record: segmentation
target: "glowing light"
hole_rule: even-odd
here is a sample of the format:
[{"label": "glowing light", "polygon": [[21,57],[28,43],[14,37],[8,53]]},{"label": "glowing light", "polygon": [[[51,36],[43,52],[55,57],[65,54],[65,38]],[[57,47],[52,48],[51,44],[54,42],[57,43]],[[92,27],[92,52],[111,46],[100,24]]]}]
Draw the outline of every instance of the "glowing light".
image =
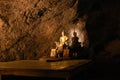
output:
[{"label": "glowing light", "polygon": [[70,35],[69,35],[71,39],[73,36],[73,32],[75,31],[76,32],[79,39],[79,42],[81,42],[82,35],[81,34],[82,32],[78,29],[73,30],[75,29],[71,29],[70,31]]},{"label": "glowing light", "polygon": [[76,32],[77,33],[77,37],[80,39],[77,41],[81,42],[81,45],[82,47],[85,42],[86,38],[87,34],[86,36],[85,22],[83,21],[84,22],[80,21],[75,25],[73,26],[72,27],[69,33],[70,33],[69,38],[70,36],[70,40],[73,36],[73,32]]}]

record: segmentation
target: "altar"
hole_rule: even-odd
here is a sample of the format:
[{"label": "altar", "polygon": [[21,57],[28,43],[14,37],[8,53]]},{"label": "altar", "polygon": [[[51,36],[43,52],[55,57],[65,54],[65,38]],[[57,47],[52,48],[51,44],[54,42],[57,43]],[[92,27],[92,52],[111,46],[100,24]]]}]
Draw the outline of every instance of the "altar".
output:
[{"label": "altar", "polygon": [[56,47],[51,49],[50,53],[50,57],[54,57],[58,58],[63,57],[69,57],[76,58],[80,57],[80,53],[82,53],[82,49],[81,42],[79,42],[79,39],[77,35],[77,32],[74,31],[73,33],[73,37],[71,38],[69,38],[69,37],[65,35],[64,30],[62,33],[62,37],[61,35],[59,41],[55,41]]},{"label": "altar", "polygon": [[2,80],[2,75],[9,75],[22,76],[26,76],[41,77],[56,78],[63,78],[67,80],[68,80],[72,79],[70,78],[77,74],[81,71],[85,69],[88,64],[91,63],[91,60],[82,59],[80,60],[64,60],[53,62],[48,62],[45,60],[22,60],[16,61],[4,62],[0,62],[0,80]]}]

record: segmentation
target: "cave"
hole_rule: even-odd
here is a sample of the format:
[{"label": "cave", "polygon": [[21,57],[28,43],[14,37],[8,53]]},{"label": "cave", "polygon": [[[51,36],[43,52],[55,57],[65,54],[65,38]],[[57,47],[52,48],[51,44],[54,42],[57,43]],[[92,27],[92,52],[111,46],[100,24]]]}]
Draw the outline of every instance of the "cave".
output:
[{"label": "cave", "polygon": [[114,79],[112,80],[120,79],[118,74],[116,73],[119,73],[120,61],[120,22],[119,24],[120,18],[120,13],[119,8],[120,10],[119,0],[66,0],[0,0],[0,62],[6,62],[20,60],[38,60],[43,57],[49,57],[50,55],[51,49],[55,48],[56,46],[55,42],[58,41],[63,30],[70,40],[72,38],[72,34],[75,30],[77,33],[83,50],[82,53],[82,58],[86,59],[90,59],[94,61],[93,65],[88,68],[88,72],[87,70],[83,75],[88,77],[87,80],[94,79],[92,80],[103,79]]}]

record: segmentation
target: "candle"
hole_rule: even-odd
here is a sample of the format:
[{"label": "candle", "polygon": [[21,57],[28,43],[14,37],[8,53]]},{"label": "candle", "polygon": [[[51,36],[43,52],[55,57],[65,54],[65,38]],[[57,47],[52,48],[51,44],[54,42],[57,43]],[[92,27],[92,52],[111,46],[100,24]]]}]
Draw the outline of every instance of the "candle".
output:
[{"label": "candle", "polygon": [[51,49],[50,57],[55,57],[56,55],[56,49]]}]

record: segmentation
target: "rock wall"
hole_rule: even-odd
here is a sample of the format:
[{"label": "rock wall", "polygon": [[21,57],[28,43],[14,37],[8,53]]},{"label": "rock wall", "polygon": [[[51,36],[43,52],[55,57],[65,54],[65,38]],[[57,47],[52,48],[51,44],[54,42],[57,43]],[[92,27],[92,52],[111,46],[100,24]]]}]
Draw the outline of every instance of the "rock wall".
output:
[{"label": "rock wall", "polygon": [[[49,56],[51,48],[55,48],[55,41],[58,41],[62,31],[64,30],[66,33],[66,35],[71,36],[70,33],[76,25],[78,30],[78,32],[84,29],[86,31],[87,29],[89,42],[90,44],[88,49],[87,47],[87,51],[89,54],[90,58],[93,58],[105,52],[105,54],[109,52],[110,54],[119,53],[120,46],[118,45],[120,42],[120,23],[119,25],[120,17],[119,5],[120,1],[118,0],[113,0],[115,1],[109,0],[58,0],[0,0],[0,61],[9,61],[13,60],[30,59],[37,59],[43,56]],[[82,25],[77,26],[77,25],[77,23],[84,23],[84,25],[80,26]],[[114,44],[114,48],[113,50],[113,45],[111,44]],[[87,15],[87,17],[83,16]],[[86,30],[85,27],[83,27],[86,26]]]},{"label": "rock wall", "polygon": [[77,9],[77,5],[78,1],[76,0],[60,0],[62,1],[56,0],[0,0],[0,25],[1,23],[0,28],[0,61],[18,60],[23,59],[37,59],[41,57],[42,56],[49,56],[50,52],[50,49],[55,47],[55,41],[58,41],[62,31],[65,30],[65,31],[67,35],[74,24],[72,22],[76,14]]}]

